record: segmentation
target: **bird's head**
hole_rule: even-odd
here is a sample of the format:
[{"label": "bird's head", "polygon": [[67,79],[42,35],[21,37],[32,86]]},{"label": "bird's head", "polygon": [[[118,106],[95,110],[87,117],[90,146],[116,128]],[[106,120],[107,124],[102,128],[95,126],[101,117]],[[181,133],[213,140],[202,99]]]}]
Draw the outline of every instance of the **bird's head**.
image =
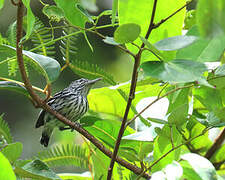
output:
[{"label": "bird's head", "polygon": [[98,81],[102,80],[102,78],[98,78],[93,80],[85,79],[86,78],[83,78],[79,79],[75,81],[72,82],[69,87],[70,88],[75,92],[80,93],[84,96],[88,96],[87,95],[93,84],[94,84]]}]

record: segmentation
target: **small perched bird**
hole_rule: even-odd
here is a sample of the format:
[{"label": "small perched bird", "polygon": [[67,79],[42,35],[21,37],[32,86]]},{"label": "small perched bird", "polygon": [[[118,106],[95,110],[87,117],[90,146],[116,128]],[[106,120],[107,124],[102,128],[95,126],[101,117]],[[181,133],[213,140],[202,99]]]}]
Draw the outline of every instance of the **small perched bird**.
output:
[{"label": "small perched bird", "polygon": [[[98,81],[102,79],[100,78],[92,80],[81,78],[71,83],[68,87],[61,91],[57,93],[51,98],[49,99],[47,103],[51,108],[67,118],[72,121],[76,121],[78,120],[87,112],[88,108],[88,103],[87,96],[93,84]],[[36,123],[35,127],[38,128],[41,126],[43,126],[42,136],[40,140],[40,143],[46,147],[48,146],[49,140],[52,133],[55,127],[59,127],[58,128],[63,130],[66,125],[57,119],[52,115],[48,113],[44,110],[42,110],[39,115],[39,117]]]}]

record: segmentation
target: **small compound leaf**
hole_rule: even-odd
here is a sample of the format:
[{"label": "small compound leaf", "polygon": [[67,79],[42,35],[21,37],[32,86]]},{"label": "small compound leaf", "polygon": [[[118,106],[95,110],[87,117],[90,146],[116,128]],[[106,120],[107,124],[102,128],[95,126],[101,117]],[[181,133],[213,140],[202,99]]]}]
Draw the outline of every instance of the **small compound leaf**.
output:
[{"label": "small compound leaf", "polygon": [[192,153],[188,153],[181,156],[181,158],[187,161],[198,175],[200,176],[202,180],[216,180],[216,172],[215,168],[209,160],[197,154]]},{"label": "small compound leaf", "polygon": [[6,157],[0,152],[0,163],[1,161],[0,166],[1,171],[0,175],[0,179],[3,180],[7,179],[8,180],[16,180],[16,177],[13,171],[12,167]]},{"label": "small compound leaf", "polygon": [[134,23],[126,23],[128,24],[124,24],[118,27],[114,33],[114,40],[119,43],[123,44],[124,43],[130,43],[137,39],[141,31],[141,29],[139,25]]},{"label": "small compound leaf", "polygon": [[8,124],[4,119],[3,121],[3,115],[0,115],[0,132],[1,140],[2,138],[5,142],[6,140],[6,143],[12,143],[13,141],[12,134],[11,136],[10,130]]},{"label": "small compound leaf", "polygon": [[25,87],[18,84],[14,82],[8,81],[0,81],[0,91],[1,89],[4,90],[9,90],[17,92],[24,95],[29,98],[31,98],[28,92]]},{"label": "small compound leaf", "polygon": [[4,154],[4,156],[11,162],[9,163],[14,163],[21,155],[22,153],[23,147],[22,143],[18,142],[16,142],[14,143],[5,145],[0,151]]},{"label": "small compound leaf", "polygon": [[149,76],[171,83],[183,83],[197,81],[201,79],[201,75],[207,70],[206,66],[202,63],[193,61],[185,60],[174,60],[167,63],[165,62],[153,61],[149,61],[142,64],[141,67],[146,75]]},{"label": "small compound leaf", "polygon": [[154,45],[158,50],[167,51],[172,51],[176,50],[181,49],[190,45],[195,42],[198,38],[197,36],[187,36],[183,35],[185,36],[176,36],[164,39],[159,41],[154,44]]}]

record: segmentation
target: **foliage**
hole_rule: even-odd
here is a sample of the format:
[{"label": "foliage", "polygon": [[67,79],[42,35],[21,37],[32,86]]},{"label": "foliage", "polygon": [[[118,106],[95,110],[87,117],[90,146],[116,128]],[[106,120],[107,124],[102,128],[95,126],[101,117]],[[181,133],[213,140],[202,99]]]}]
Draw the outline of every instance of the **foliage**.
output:
[{"label": "foliage", "polygon": [[[24,35],[20,42],[26,50],[22,51],[27,72],[32,68],[45,78],[47,87],[57,80],[62,71],[69,68],[74,74],[91,79],[101,77],[107,86],[91,90],[88,97],[90,109],[89,114],[80,120],[83,128],[97,139],[106,148],[112,151],[118,139],[118,134],[122,125],[121,119],[125,119],[124,114],[127,104],[131,100],[131,109],[127,116],[127,122],[118,151],[118,156],[147,173],[154,179],[220,179],[224,176],[225,147],[222,143],[225,138],[225,95],[225,68],[224,64],[225,36],[225,0],[198,0],[196,9],[190,11],[186,10],[185,0],[178,1],[174,0],[155,1],[143,0],[139,2],[128,0],[114,0],[112,11],[105,11],[97,16],[91,16],[82,3],[84,1],[54,0],[56,5],[52,6],[41,1],[44,6],[42,11],[49,19],[49,28],[34,15],[30,6],[30,0],[22,0],[27,10],[23,25]],[[23,149],[22,143],[14,142],[8,126],[1,114],[0,119],[0,179],[32,178],[39,179],[106,179],[108,167],[111,159],[103,153],[101,148],[85,140],[78,145],[62,144],[51,146],[28,160],[20,160]],[[121,49],[135,61],[133,78],[129,81],[119,84],[111,73],[99,65],[85,59],[79,59],[77,45],[79,35],[83,35],[92,51],[96,46],[88,39],[87,32],[99,36],[106,43]],[[23,94],[27,98],[32,99],[21,80],[16,75],[19,69],[16,56],[16,21],[9,26],[6,36],[0,35],[0,90],[13,91]],[[143,174],[133,172],[116,162],[113,171],[113,179],[140,179]],[[84,174],[72,173],[56,173],[49,167],[68,166],[78,167],[89,172]],[[113,37],[101,34],[99,30],[108,27],[117,27]],[[98,21],[103,16],[111,16],[111,24],[99,26]],[[220,135],[215,140],[211,140],[210,135],[216,127],[220,129]],[[60,44],[61,58],[55,57],[56,51],[55,46],[56,42]],[[47,88],[43,90],[33,86],[35,90],[45,94]],[[60,31],[61,35],[55,37],[55,28]],[[159,103],[162,99],[168,102],[168,106]],[[183,28],[184,22],[187,31],[184,36]],[[4,6],[4,1],[0,1],[0,9]],[[135,96],[128,93],[135,89]],[[136,70],[140,72],[138,76],[134,75]]]}]

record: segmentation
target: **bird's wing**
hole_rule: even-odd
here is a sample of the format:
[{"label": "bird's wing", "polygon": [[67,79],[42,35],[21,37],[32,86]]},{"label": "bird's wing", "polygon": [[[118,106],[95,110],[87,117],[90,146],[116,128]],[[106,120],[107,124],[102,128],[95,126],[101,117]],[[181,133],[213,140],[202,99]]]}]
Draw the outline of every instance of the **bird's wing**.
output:
[{"label": "bird's wing", "polygon": [[39,128],[39,127],[44,125],[45,121],[44,123],[44,119],[46,111],[42,110],[39,115],[38,119],[36,123],[35,128]]}]

